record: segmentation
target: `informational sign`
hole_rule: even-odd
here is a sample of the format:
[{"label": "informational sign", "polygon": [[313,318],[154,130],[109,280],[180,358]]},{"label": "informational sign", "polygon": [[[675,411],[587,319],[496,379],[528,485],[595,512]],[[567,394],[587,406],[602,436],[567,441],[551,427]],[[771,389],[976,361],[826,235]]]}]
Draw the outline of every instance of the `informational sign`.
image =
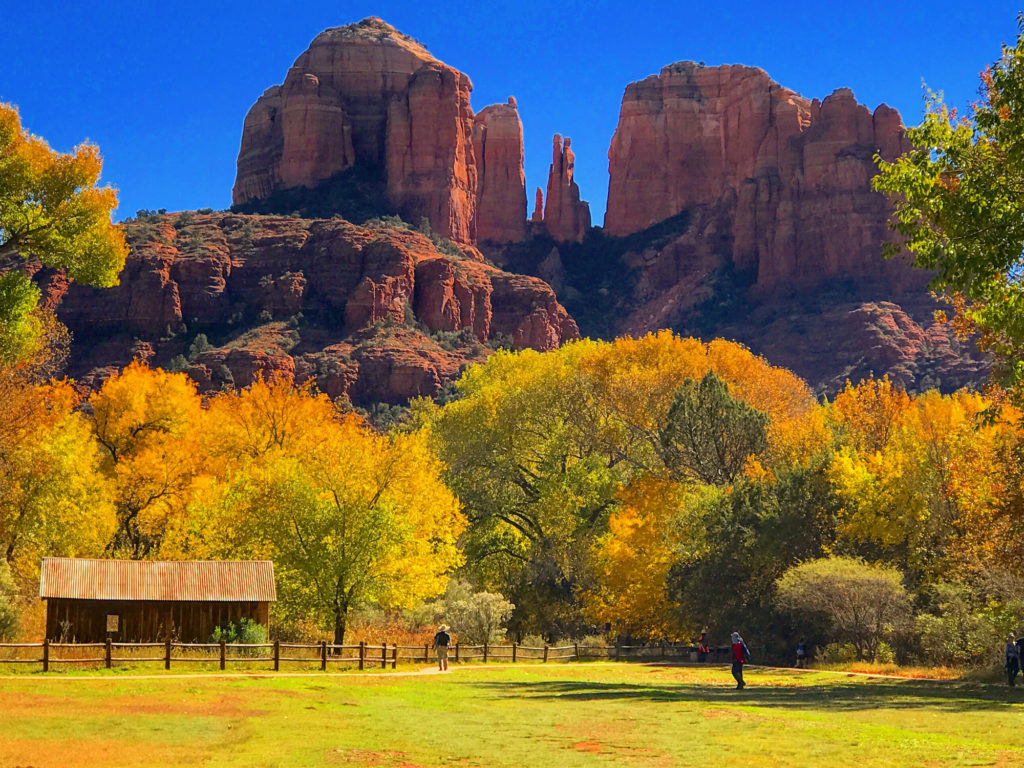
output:
[{"label": "informational sign", "polygon": [[106,614],[106,632],[111,633],[119,632],[119,614]]}]

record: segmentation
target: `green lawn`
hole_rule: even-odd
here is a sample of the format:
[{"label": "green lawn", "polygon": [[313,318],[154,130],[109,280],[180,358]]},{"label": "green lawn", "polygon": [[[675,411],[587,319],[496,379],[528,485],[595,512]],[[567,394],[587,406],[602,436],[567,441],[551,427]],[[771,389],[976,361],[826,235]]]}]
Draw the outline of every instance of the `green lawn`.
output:
[{"label": "green lawn", "polygon": [[749,669],[747,690],[734,691],[728,669],[605,663],[601,664],[456,669],[444,675],[430,673],[293,677],[156,677],[20,675],[0,680],[0,766],[206,766],[500,766],[551,768],[614,765],[715,768],[719,766],[869,766],[1024,765],[1024,690],[974,684],[888,680],[832,673]]}]

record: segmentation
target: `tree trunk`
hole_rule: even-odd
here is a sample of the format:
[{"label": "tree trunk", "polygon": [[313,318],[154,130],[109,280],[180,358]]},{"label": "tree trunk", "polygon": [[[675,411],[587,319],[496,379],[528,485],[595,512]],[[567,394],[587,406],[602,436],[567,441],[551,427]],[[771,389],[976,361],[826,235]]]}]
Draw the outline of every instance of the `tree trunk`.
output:
[{"label": "tree trunk", "polygon": [[[347,625],[347,617],[348,605],[335,605],[334,636],[334,644],[338,646],[344,645],[344,641]],[[341,654],[340,649],[335,652]]]}]

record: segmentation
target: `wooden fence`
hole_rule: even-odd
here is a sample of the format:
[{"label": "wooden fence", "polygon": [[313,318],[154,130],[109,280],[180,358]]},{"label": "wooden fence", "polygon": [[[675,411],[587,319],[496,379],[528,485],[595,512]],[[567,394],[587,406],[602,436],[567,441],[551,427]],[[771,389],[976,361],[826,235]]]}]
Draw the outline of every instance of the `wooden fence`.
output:
[{"label": "wooden fence", "polygon": [[[218,665],[224,671],[228,664],[265,663],[277,672],[283,663],[302,664],[327,670],[330,665],[346,664],[360,669],[396,667],[400,660],[410,663],[432,661],[437,657],[430,645],[414,646],[383,643],[378,645],[361,642],[356,645],[336,645],[325,642],[306,644],[276,641],[262,644],[218,643],[179,643],[170,641],[151,643],[127,643],[108,640],[103,643],[60,643],[47,640],[40,643],[0,643],[0,664],[41,664],[45,673],[52,665],[91,664],[111,669],[117,663],[162,663],[166,671],[174,664],[205,663]],[[696,658],[696,647],[665,644],[599,646],[575,643],[570,645],[537,647],[514,644],[486,645],[465,645],[456,643],[449,652],[449,659],[455,662],[547,662],[602,658],[617,661],[644,660],[692,660]],[[717,661],[729,655],[728,646],[711,649],[710,658]],[[136,650],[145,655],[122,655]],[[40,655],[31,655],[34,648]]]}]

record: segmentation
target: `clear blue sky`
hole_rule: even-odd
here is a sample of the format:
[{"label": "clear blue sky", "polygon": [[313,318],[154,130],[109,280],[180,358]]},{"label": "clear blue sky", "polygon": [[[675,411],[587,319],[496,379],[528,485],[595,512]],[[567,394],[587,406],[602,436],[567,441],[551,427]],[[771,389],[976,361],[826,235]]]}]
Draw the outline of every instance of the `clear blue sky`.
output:
[{"label": "clear blue sky", "polygon": [[996,0],[863,2],[848,6],[823,2],[615,2],[564,0],[557,2],[320,2],[112,1],[48,2],[0,1],[3,60],[0,64],[0,100],[17,104],[27,127],[62,151],[87,138],[99,144],[105,157],[104,179],[121,189],[120,219],[142,208],[228,207],[244,114],[265,88],[282,81],[289,66],[320,30],[377,15],[426,44],[434,55],[472,77],[474,110],[516,95],[525,127],[527,185],[532,206],[532,188],[545,184],[553,132],[572,136],[579,184],[599,224],[607,195],[607,153],[624,87],[679,59],[760,66],[780,83],[808,97],[823,97],[839,86],[850,87],[871,109],[883,101],[900,110],[906,123],[918,123],[922,109],[922,81],[945,92],[950,103],[964,105],[976,95],[979,71],[998,56],[1000,43],[1015,39],[1018,6]]}]

